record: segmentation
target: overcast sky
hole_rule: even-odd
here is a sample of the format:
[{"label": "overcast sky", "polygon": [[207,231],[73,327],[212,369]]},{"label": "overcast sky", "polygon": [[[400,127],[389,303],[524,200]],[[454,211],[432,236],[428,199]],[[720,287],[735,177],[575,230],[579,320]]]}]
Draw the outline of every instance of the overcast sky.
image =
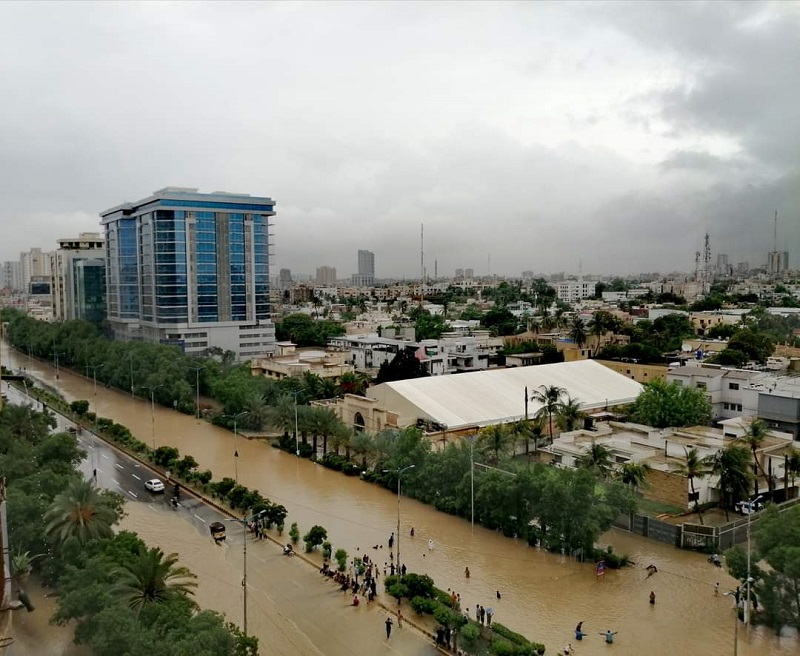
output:
[{"label": "overcast sky", "polygon": [[691,270],[707,229],[713,253],[728,252],[731,262],[764,263],[773,241],[773,212],[779,210],[779,249],[791,251],[790,265],[800,268],[800,2],[710,3],[379,2],[327,3],[68,3],[0,3],[0,260],[15,259],[29,247],[55,248],[55,239],[99,229],[98,212],[171,185],[272,196],[277,202],[273,267],[311,274],[322,264],[336,267],[341,278],[355,271],[358,248],[376,252],[376,276],[420,277],[420,223],[424,224],[427,274],[451,275],[456,266],[517,277],[522,270],[615,273]]}]

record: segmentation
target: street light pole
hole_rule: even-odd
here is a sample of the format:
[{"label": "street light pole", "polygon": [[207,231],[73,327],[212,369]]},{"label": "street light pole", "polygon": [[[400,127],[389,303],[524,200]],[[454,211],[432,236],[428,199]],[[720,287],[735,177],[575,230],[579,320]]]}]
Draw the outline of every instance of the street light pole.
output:
[{"label": "street light pole", "polygon": [[243,595],[243,633],[246,638],[248,634],[247,621],[247,536],[248,530],[247,526],[249,522],[256,520],[267,511],[263,510],[256,514],[251,516],[246,516],[241,519],[233,518],[229,518],[224,521],[236,522],[241,524],[243,528],[243,577],[242,581]]},{"label": "street light pole", "polygon": [[56,390],[60,396],[60,386],[59,382],[60,378],[59,371],[59,356],[66,354],[63,352],[54,352],[55,368]]},{"label": "street light pole", "polygon": [[470,441],[470,479],[471,501],[471,528],[474,532],[474,460],[474,441],[478,435],[473,435],[468,438]]},{"label": "street light pole", "polygon": [[196,375],[196,419],[200,420],[200,404],[199,381],[199,371],[203,369],[203,366],[189,368],[194,371],[195,371]]},{"label": "street light pole", "polygon": [[[396,557],[395,564],[399,571],[400,565],[400,517],[401,487],[401,476],[406,471],[415,468],[415,464],[412,464],[395,471],[398,479],[397,490],[397,521],[396,544]],[[382,470],[386,473],[394,470]]]},{"label": "street light pole", "polygon": [[131,398],[133,399],[135,395],[134,377],[133,358],[133,353],[129,351],[130,371],[130,384]]},{"label": "street light pole", "polygon": [[[100,363],[102,364],[92,366],[93,371],[94,391],[94,411],[96,415],[98,411],[97,402],[97,379],[96,377],[97,369],[103,367],[105,363]],[[95,435],[93,430],[91,431],[91,441],[93,477],[96,479],[97,474],[95,450]]]},{"label": "street light pole", "polygon": [[[235,445],[238,441],[237,421],[239,417],[243,417],[251,413],[248,411],[242,411],[242,412],[229,415],[222,415],[223,418],[232,418],[234,425],[234,433]],[[238,448],[236,448],[234,454],[235,462],[235,479],[238,484]]]},{"label": "street light pole", "polygon": [[155,425],[154,402],[154,393],[156,389],[163,387],[163,383],[159,385],[143,386],[142,385],[142,389],[146,389],[150,391],[151,401],[151,422],[152,440],[153,450],[157,449],[156,448],[155,435]]},{"label": "street light pole", "polygon": [[752,501],[748,509],[747,534],[747,578],[746,601],[744,615],[744,621],[747,626],[748,634],[750,630],[750,603],[751,573],[751,517],[762,495],[758,495]]}]

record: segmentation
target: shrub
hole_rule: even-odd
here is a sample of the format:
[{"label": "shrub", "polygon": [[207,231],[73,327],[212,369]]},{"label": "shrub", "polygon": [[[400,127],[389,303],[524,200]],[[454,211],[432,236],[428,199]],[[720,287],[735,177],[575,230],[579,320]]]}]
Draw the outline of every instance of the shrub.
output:
[{"label": "shrub", "polygon": [[199,483],[203,485],[207,485],[212,479],[213,475],[210,470],[205,470],[198,473],[196,477]]},{"label": "shrub", "polygon": [[76,415],[81,416],[88,412],[90,406],[89,401],[85,400],[76,400],[70,403],[70,408]]},{"label": "shrub", "polygon": [[410,600],[410,607],[418,614],[433,614],[437,607],[436,601],[432,599],[418,596],[412,596]]},{"label": "shrub", "polygon": [[198,464],[192,455],[187,455],[175,463],[176,472],[178,477],[185,479],[189,478],[192,471],[198,467]]},{"label": "shrub", "polygon": [[387,587],[388,594],[396,598],[399,604],[404,596],[407,596],[408,592],[407,587],[403,584],[398,582],[391,585]]},{"label": "shrub", "polygon": [[461,640],[468,646],[473,645],[480,635],[480,628],[475,623],[471,622],[461,629],[460,634]]},{"label": "shrub", "polygon": [[507,640],[502,638],[493,640],[490,646],[491,653],[497,656],[513,656],[516,652],[515,646]]},{"label": "shrub", "polygon": [[427,575],[422,575],[411,573],[403,577],[402,582],[408,587],[408,596],[412,597],[434,598],[434,583],[431,577]]},{"label": "shrub", "polygon": [[322,544],[322,556],[325,561],[330,560],[332,553],[332,547],[331,543],[326,539]]},{"label": "shrub", "polygon": [[243,503],[249,492],[248,488],[244,486],[236,484],[227,494],[227,499],[232,509],[233,508],[243,508]]},{"label": "shrub", "polygon": [[460,626],[468,620],[460,613],[454,611],[447,607],[437,603],[434,612],[434,617],[440,624],[451,627],[451,628]]},{"label": "shrub", "polygon": [[339,572],[344,572],[346,568],[348,555],[345,549],[340,548],[336,550],[334,557],[337,562]]},{"label": "shrub", "polygon": [[178,461],[180,457],[179,450],[173,447],[167,446],[161,446],[156,449],[153,455],[153,460],[155,464],[164,467],[171,467],[174,463]]},{"label": "shrub", "polygon": [[290,528],[289,535],[291,540],[293,544],[297,544],[300,538],[300,535],[297,523],[293,522]]},{"label": "shrub", "polygon": [[278,533],[279,536],[282,536],[283,532],[285,527],[283,523],[279,523],[278,525],[277,523],[276,529]]},{"label": "shrub", "polygon": [[438,603],[452,609],[453,605],[451,595],[440,589],[434,587],[434,596]]},{"label": "shrub", "polygon": [[235,480],[226,476],[221,481],[215,482],[211,484],[212,494],[216,495],[223,499],[227,496],[230,491],[236,486]]},{"label": "shrub", "polygon": [[313,446],[310,444],[300,442],[299,447],[300,457],[310,458],[313,454]]},{"label": "shrub", "polygon": [[327,532],[325,528],[318,525],[314,525],[303,538],[306,552],[311,552],[324,542],[327,537]]}]

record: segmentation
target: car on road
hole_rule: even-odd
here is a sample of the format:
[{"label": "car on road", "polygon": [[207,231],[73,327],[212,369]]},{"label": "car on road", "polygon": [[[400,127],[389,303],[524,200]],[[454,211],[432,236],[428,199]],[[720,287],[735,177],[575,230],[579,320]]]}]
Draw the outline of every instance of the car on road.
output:
[{"label": "car on road", "polygon": [[759,500],[751,500],[749,501],[741,501],[737,503],[735,507],[736,511],[744,515],[748,515],[759,511],[764,508],[764,504]]},{"label": "car on road", "polygon": [[165,485],[161,480],[157,479],[151,479],[145,482],[145,488],[149,491],[155,493],[163,493],[165,490]]}]

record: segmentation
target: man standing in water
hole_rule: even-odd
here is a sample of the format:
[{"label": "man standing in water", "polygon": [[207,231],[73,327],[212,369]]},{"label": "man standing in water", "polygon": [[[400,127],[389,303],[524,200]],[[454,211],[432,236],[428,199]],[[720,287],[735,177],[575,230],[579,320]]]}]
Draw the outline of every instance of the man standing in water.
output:
[{"label": "man standing in water", "polygon": [[387,640],[389,639],[391,634],[393,623],[391,617],[387,617],[386,622],[385,620],[386,636]]},{"label": "man standing in water", "polygon": [[607,644],[613,644],[614,640],[614,636],[619,632],[613,632],[609,629],[604,633],[600,633],[600,635],[603,635]]}]

